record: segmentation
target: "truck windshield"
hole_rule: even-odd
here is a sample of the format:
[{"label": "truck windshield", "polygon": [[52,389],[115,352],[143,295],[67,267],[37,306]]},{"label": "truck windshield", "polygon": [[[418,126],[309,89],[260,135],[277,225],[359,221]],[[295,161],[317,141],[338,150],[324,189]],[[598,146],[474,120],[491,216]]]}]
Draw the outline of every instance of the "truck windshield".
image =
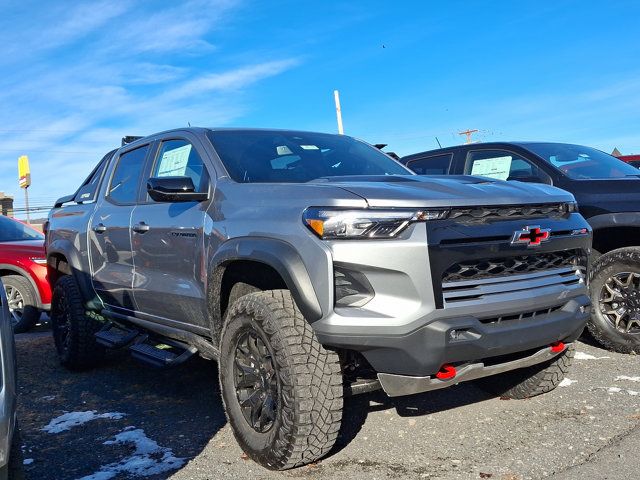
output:
[{"label": "truck windshield", "polygon": [[639,170],[614,157],[596,149],[584,146],[567,144],[543,143],[532,143],[523,146],[560,170],[569,177],[573,179],[602,179],[619,178],[633,176],[640,176]]},{"label": "truck windshield", "polygon": [[242,183],[286,182],[291,183],[307,182],[323,177],[373,175],[413,175],[412,172],[374,147],[347,136],[302,132],[274,131],[210,130],[207,134],[232,179]]},{"label": "truck windshield", "polygon": [[33,228],[4,216],[0,215],[0,242],[26,241],[27,240],[44,240],[44,235]]}]

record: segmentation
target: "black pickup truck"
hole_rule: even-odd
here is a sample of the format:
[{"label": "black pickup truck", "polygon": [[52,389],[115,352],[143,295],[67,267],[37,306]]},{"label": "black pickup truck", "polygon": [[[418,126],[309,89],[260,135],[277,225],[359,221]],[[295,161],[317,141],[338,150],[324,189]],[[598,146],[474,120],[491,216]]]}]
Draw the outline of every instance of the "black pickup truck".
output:
[{"label": "black pickup truck", "polygon": [[592,227],[594,236],[590,280],[590,291],[593,307],[588,328],[593,337],[605,347],[624,353],[640,353],[640,171],[627,163],[596,149],[581,145],[541,142],[493,142],[461,145],[413,154],[402,158],[401,162],[417,173],[423,175],[477,175],[502,180],[539,183],[555,186],[570,192],[575,196],[581,213]]}]

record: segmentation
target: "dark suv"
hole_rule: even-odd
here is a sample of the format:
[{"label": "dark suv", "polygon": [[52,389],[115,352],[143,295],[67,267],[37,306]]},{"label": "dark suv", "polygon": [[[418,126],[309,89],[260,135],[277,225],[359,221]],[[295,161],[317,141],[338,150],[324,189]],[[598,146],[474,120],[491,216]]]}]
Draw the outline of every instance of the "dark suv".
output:
[{"label": "dark suv", "polygon": [[558,143],[536,142],[492,142],[456,146],[414,154],[400,159],[404,164],[420,175],[476,175],[502,180],[539,183],[556,186],[572,193],[578,202],[580,212],[593,228],[593,250],[590,280],[591,299],[594,306],[588,326],[590,333],[603,345],[613,350],[625,353],[640,352],[640,173],[638,169],[606,153],[586,146]]},{"label": "dark suv", "polygon": [[416,175],[371,145],[346,136],[294,131],[188,128],[141,138],[107,155],[75,194],[59,200],[50,214],[46,240],[49,278],[54,284],[51,319],[56,348],[63,364],[74,370],[98,363],[106,348],[128,348],[135,357],[157,366],[177,365],[195,354],[218,361],[222,396],[231,427],[240,445],[255,460],[271,469],[285,469],[314,461],[330,451],[341,427],[343,396],[382,387],[389,396],[417,394],[477,378],[482,386],[509,398],[525,398],[552,390],[562,380],[588,316],[589,301],[584,281],[592,234],[569,193],[549,186],[517,184],[475,178],[430,180]]}]

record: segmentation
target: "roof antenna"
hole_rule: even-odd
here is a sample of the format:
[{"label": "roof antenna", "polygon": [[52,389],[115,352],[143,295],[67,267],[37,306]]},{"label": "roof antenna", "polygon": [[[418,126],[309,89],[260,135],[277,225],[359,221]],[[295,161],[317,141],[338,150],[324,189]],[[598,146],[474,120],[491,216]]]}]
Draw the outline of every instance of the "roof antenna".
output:
[{"label": "roof antenna", "polygon": [[188,126],[191,127],[191,125],[189,121],[188,122]]},{"label": "roof antenna", "polygon": [[441,144],[437,136],[436,135],[435,139],[439,146],[439,148],[442,148]]}]

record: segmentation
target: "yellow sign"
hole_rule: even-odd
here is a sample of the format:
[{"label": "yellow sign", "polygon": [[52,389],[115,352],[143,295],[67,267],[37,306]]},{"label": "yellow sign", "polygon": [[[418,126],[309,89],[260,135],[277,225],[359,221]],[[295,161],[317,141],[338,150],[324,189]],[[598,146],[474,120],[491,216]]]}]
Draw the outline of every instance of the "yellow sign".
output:
[{"label": "yellow sign", "polygon": [[29,161],[27,155],[19,156],[18,162],[19,180],[19,186],[22,188],[28,188],[31,184]]}]

